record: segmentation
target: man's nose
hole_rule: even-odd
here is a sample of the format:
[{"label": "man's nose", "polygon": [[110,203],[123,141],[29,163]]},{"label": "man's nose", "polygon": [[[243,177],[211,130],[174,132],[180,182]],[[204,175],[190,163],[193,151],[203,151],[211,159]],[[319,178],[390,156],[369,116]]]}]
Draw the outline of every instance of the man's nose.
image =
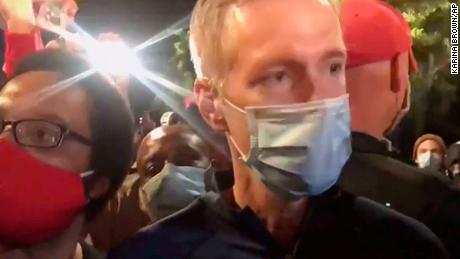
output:
[{"label": "man's nose", "polygon": [[315,99],[315,88],[318,85],[314,83],[313,79],[310,77],[306,71],[303,79],[299,81],[299,86],[295,88],[296,90],[295,94],[296,102],[302,103],[311,101]]},{"label": "man's nose", "polygon": [[313,72],[306,71],[302,80],[301,81],[302,86],[300,87],[303,91],[296,93],[297,98],[301,99],[300,102],[306,102],[322,100],[332,98],[338,97],[343,93],[327,84],[327,81],[322,78],[321,75],[316,74]]}]

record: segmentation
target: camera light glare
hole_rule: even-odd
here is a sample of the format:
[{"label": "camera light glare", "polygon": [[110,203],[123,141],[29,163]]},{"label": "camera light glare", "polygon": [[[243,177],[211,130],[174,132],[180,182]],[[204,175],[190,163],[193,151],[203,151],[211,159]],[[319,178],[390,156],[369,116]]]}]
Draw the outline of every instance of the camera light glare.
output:
[{"label": "camera light glare", "polygon": [[142,66],[135,54],[128,46],[121,42],[96,42],[89,48],[87,48],[87,53],[88,59],[92,65],[97,71],[111,75],[117,75],[132,74],[137,72],[142,69]]}]

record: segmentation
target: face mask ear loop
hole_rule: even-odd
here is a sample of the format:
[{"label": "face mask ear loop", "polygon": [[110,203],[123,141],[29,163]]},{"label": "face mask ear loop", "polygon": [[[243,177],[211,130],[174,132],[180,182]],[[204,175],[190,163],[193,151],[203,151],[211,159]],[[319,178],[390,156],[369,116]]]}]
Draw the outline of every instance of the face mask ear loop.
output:
[{"label": "face mask ear loop", "polygon": [[89,191],[87,186],[88,186],[89,179],[88,178],[93,175],[94,175],[95,170],[88,170],[90,171],[86,171],[80,174],[80,176],[82,180],[84,188],[85,200],[85,206],[87,206],[91,201],[91,199],[89,195]]},{"label": "face mask ear loop", "polygon": [[[218,93],[226,104],[230,106],[233,109],[243,114],[246,114],[246,111],[233,103],[224,96],[222,91],[223,87],[223,83],[221,83],[216,85]],[[224,133],[231,142],[239,154],[238,160],[245,162],[247,161],[247,157],[242,151],[236,143],[236,142],[229,132],[228,131]]]},{"label": "face mask ear loop", "polygon": [[87,178],[89,176],[93,175],[95,171],[94,170],[91,170],[84,172],[80,174],[80,177],[83,178]]},{"label": "face mask ear loop", "polygon": [[246,162],[248,160],[246,155],[244,155],[244,154],[236,143],[236,142],[232,136],[231,136],[229,132],[224,133],[226,134],[227,138],[229,138],[230,141],[237,151],[239,155],[238,160],[241,161]]},{"label": "face mask ear loop", "polygon": [[212,88],[218,93],[216,93],[219,98],[222,98],[224,102],[234,109],[240,112],[241,113],[246,114],[246,111],[243,109],[239,107],[225,97],[223,91],[224,83],[222,82],[217,83],[216,80],[210,80],[210,83],[215,86]]},{"label": "face mask ear loop", "polygon": [[246,111],[243,109],[239,107],[230,101],[225,97],[223,95],[222,99],[223,97],[224,102],[230,106],[230,107],[239,112],[243,114],[246,114]]}]

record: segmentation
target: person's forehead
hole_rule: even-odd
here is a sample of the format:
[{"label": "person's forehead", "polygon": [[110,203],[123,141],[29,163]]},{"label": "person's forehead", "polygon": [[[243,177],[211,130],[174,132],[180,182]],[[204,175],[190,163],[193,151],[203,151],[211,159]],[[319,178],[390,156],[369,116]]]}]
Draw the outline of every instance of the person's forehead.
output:
[{"label": "person's forehead", "polygon": [[439,146],[438,142],[435,142],[437,141],[430,139],[426,139],[428,140],[424,140],[420,145],[419,148],[421,149],[434,148],[438,148]]},{"label": "person's forehead", "polygon": [[0,108],[3,114],[7,114],[11,116],[32,117],[39,117],[43,119],[57,119],[67,124],[71,121],[76,124],[86,125],[90,108],[87,93],[80,87],[71,87],[57,91],[53,86],[62,80],[62,76],[58,73],[52,72],[29,72],[15,78],[6,84],[0,95]]},{"label": "person's forehead", "polygon": [[227,14],[224,33],[225,42],[224,51],[239,51],[243,48],[245,49],[260,50],[268,42],[272,43],[276,42],[285,47],[309,49],[313,54],[322,49],[326,49],[332,47],[344,48],[338,17],[333,7],[328,1],[312,0],[269,0],[267,1],[251,1],[245,4],[232,6]]},{"label": "person's forehead", "polygon": [[165,137],[166,133],[163,127],[158,127],[145,136],[139,148],[139,153],[141,157],[147,155],[151,156],[159,151],[159,149],[161,145],[161,139]]},{"label": "person's forehead", "polygon": [[35,71],[22,74],[12,79],[5,85],[0,93],[0,106],[4,106],[9,103],[16,99],[20,98],[22,99],[29,95],[31,99],[41,91],[54,84],[60,80],[60,75],[57,73],[49,72]]}]

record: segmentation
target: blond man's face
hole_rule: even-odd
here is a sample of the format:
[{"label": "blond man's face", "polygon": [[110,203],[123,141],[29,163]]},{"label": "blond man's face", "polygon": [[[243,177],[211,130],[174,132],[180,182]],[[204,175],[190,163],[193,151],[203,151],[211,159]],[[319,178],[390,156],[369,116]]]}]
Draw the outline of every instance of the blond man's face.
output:
[{"label": "blond man's face", "polygon": [[[226,56],[231,57],[232,62],[230,70],[226,74],[222,88],[222,96],[239,107],[287,104],[292,104],[337,97],[346,93],[344,66],[346,61],[346,53],[337,16],[333,8],[328,1],[312,0],[269,0],[267,1],[252,1],[239,7],[231,7],[228,13],[223,35],[225,44],[224,49]],[[249,147],[249,137],[246,117],[218,98],[216,102],[216,109],[223,114],[229,132],[242,149],[246,153]]]}]

